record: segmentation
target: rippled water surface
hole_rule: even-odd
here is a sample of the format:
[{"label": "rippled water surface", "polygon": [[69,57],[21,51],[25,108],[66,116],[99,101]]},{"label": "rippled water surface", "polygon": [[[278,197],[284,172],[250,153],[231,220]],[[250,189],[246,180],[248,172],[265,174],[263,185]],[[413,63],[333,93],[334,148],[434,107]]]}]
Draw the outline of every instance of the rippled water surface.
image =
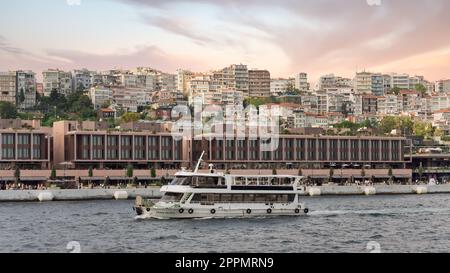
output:
[{"label": "rippled water surface", "polygon": [[367,252],[367,244],[373,240],[380,245],[382,252],[450,252],[450,195],[430,195],[411,196],[333,197],[304,198],[312,212],[306,217],[286,217],[251,219],[191,220],[162,221],[158,220],[136,221],[132,210],[133,201],[54,202],[50,203],[0,203],[0,252],[69,252],[66,248],[69,242],[76,241],[80,243],[82,252]]}]

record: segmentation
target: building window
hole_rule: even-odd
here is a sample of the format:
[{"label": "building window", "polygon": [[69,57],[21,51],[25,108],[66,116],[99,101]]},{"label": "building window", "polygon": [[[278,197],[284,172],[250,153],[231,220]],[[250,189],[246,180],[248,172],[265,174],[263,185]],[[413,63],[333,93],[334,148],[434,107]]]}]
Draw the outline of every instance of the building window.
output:
[{"label": "building window", "polygon": [[304,139],[301,139],[297,140],[297,160],[300,161],[304,161],[305,159],[305,141]]},{"label": "building window", "polygon": [[348,161],[349,159],[348,148],[349,148],[348,144],[348,140],[341,140],[340,143],[340,157],[341,161]]},{"label": "building window", "polygon": [[316,139],[309,139],[307,140],[308,150],[308,160],[312,161],[316,161],[317,160],[316,145]]}]

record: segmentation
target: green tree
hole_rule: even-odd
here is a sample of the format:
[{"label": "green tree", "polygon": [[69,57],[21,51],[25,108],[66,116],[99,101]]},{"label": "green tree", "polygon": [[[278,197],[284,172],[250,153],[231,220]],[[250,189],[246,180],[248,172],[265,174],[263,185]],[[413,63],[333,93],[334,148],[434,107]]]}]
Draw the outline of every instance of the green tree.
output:
[{"label": "green tree", "polygon": [[16,166],[14,174],[15,180],[15,181],[16,186],[19,182],[20,183],[21,172],[18,166],[17,168]]},{"label": "green tree", "polygon": [[126,171],[126,175],[128,178],[132,178],[134,173],[134,169],[132,165],[130,164],[128,164]]},{"label": "green tree", "polygon": [[361,175],[363,178],[363,180],[366,176],[366,173],[364,165],[361,170]]},{"label": "green tree", "polygon": [[101,106],[101,108],[109,108],[111,106],[111,102],[108,100],[104,102],[103,102]]},{"label": "green tree", "polygon": [[419,92],[420,92],[422,96],[425,96],[427,92],[427,88],[422,84],[416,84],[414,89]]},{"label": "green tree", "polygon": [[388,93],[390,94],[399,95],[401,90],[399,87],[395,87],[391,89]]},{"label": "green tree", "polygon": [[110,177],[108,176],[106,176],[105,181],[105,186],[107,187],[111,184],[110,181]]},{"label": "green tree", "polygon": [[429,123],[421,121],[415,121],[413,127],[414,135],[419,136],[426,138],[431,138],[434,134],[435,129],[431,123]]},{"label": "green tree", "polygon": [[140,119],[141,115],[139,113],[127,112],[121,116],[121,122],[124,123],[132,122],[136,122]]},{"label": "green tree", "polygon": [[421,161],[418,171],[420,182],[422,182],[423,172],[424,174],[424,168],[422,163]]},{"label": "green tree", "polygon": [[17,118],[17,114],[18,115],[16,106],[10,102],[1,101],[0,104],[0,117],[3,119],[13,119]]},{"label": "green tree", "polygon": [[151,170],[151,176],[152,178],[156,178],[156,176],[157,176],[155,167],[152,167]]},{"label": "green tree", "polygon": [[334,175],[334,169],[332,168],[330,168],[329,173],[329,179],[331,182]]},{"label": "green tree", "polygon": [[50,179],[52,180],[56,180],[57,176],[56,169],[54,165],[51,170],[51,172]]},{"label": "green tree", "polygon": [[88,172],[88,176],[92,178],[93,176],[93,170],[92,166],[90,166]]},{"label": "green tree", "polygon": [[303,173],[301,168],[299,168],[298,172],[298,176],[303,176]]},{"label": "green tree", "polygon": [[25,101],[25,97],[24,90],[25,89],[21,88],[19,93],[18,96],[18,103],[21,104]]},{"label": "green tree", "polygon": [[393,171],[392,167],[389,167],[388,172],[389,179],[390,178],[394,177],[393,176]]},{"label": "green tree", "polygon": [[273,168],[272,173],[272,175],[277,175],[277,169],[275,168]]}]

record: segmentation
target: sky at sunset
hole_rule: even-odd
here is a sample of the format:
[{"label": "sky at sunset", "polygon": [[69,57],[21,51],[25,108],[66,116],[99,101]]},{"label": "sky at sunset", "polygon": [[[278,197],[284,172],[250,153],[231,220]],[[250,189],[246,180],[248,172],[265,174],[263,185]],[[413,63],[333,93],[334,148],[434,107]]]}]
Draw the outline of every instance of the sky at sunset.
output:
[{"label": "sky at sunset", "polygon": [[381,0],[380,5],[368,5],[375,0],[150,0],[1,0],[0,5],[0,71],[20,69],[31,69],[39,73],[48,68],[72,69],[85,67],[94,70],[117,68],[129,69],[138,66],[147,66],[173,73],[179,68],[201,71],[221,68],[233,63],[245,63],[251,68],[269,69],[274,77],[289,77],[298,72],[308,72],[313,82],[322,74],[333,73],[351,78],[356,71],[391,72],[405,72],[424,76],[432,81],[450,77],[450,0]]}]

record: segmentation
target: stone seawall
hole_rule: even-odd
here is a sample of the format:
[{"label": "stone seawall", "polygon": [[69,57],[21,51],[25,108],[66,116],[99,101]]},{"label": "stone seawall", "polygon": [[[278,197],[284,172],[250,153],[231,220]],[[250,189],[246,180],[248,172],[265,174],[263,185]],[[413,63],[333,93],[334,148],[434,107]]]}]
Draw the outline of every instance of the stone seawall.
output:
[{"label": "stone seawall", "polygon": [[329,186],[329,185],[313,187],[307,187],[305,195],[317,196],[324,195],[391,195],[414,194],[437,194],[450,193],[450,184],[446,184],[444,185],[386,185],[364,186]]},{"label": "stone seawall", "polygon": [[[143,189],[91,189],[69,190],[53,190],[35,191],[31,190],[5,191],[0,191],[0,202],[9,202],[30,201],[28,202],[39,201],[43,198],[43,194],[49,194],[51,200],[45,200],[48,201],[71,201],[94,200],[101,200],[124,199],[117,196],[123,197],[124,195],[128,199],[133,199],[139,195],[145,198],[160,198],[161,194],[159,188],[151,188]],[[123,195],[117,194],[126,192],[126,195],[122,194]]]},{"label": "stone seawall", "polygon": [[[139,195],[145,198],[153,198],[157,199],[162,196],[159,188],[154,187],[145,189],[93,189],[71,190],[56,190],[34,191],[25,190],[21,191],[0,191],[0,202],[15,202],[26,201],[30,202],[41,201],[72,201],[95,200],[132,199]],[[415,194],[439,194],[450,193],[450,184],[444,185],[390,185],[362,186],[327,186],[307,187],[304,195],[319,196],[337,196],[360,195],[392,195]]]}]

